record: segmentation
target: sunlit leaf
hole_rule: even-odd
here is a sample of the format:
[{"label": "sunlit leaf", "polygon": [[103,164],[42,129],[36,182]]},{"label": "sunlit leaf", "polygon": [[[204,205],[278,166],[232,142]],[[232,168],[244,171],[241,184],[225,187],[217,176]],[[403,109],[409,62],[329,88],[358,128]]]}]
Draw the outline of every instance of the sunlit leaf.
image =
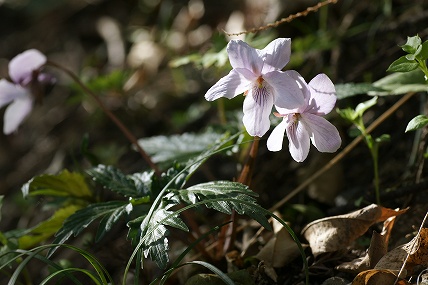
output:
[{"label": "sunlit leaf", "polygon": [[180,135],[162,136],[158,136],[141,139],[138,140],[139,143],[150,156],[155,163],[161,163],[169,165],[173,162],[185,162],[203,152],[224,135],[212,132],[207,132],[202,134],[186,133]]},{"label": "sunlit leaf", "polygon": [[405,132],[412,131],[425,127],[428,123],[428,117],[424,115],[418,115],[409,122],[406,128]]},{"label": "sunlit leaf", "polygon": [[192,186],[186,189],[178,190],[173,190],[168,194],[166,198],[176,195],[178,195],[183,202],[187,204],[193,204],[198,201],[204,202],[205,206],[215,209],[215,210],[229,214],[234,210],[240,214],[249,216],[257,221],[266,228],[270,229],[271,227],[263,213],[256,212],[253,207],[243,203],[239,203],[239,201],[244,201],[253,204],[257,204],[255,197],[259,196],[256,193],[249,190],[247,186],[237,182],[223,181],[212,182],[204,183]]},{"label": "sunlit leaf", "polygon": [[383,89],[376,87],[371,83],[346,83],[344,84],[335,84],[336,94],[336,95],[338,99],[342,99],[362,94],[367,94],[374,91],[382,91]]},{"label": "sunlit leaf", "polygon": [[403,50],[404,51],[411,54],[416,54],[418,50],[418,49],[421,45],[422,42],[420,37],[418,35],[411,37],[407,37],[407,42],[403,45],[401,47]]},{"label": "sunlit leaf", "polygon": [[19,247],[25,249],[30,248],[52,236],[62,227],[63,223],[69,216],[73,214],[78,210],[83,207],[75,205],[71,205],[58,210],[47,220],[42,222],[36,226],[32,228],[24,235],[19,238]]},{"label": "sunlit leaf", "polygon": [[44,195],[62,197],[70,197],[88,199],[93,195],[89,189],[85,181],[84,176],[79,173],[74,172],[70,172],[67,170],[63,170],[60,174],[56,175],[51,175],[47,174],[34,177],[30,181],[23,185],[21,189],[23,193],[24,197],[29,195],[33,196],[38,195]]},{"label": "sunlit leaf", "polygon": [[87,171],[88,174],[97,182],[109,189],[126,197],[148,197],[150,194],[150,190],[153,174],[153,173],[144,172],[142,173],[137,173],[130,175],[126,175],[116,168],[112,166],[98,165],[98,166]]},{"label": "sunlit leaf", "polygon": [[312,222],[306,226],[302,231],[303,236],[308,240],[313,254],[318,255],[324,252],[332,252],[344,248],[368,230],[370,226],[378,222],[383,221],[390,217],[399,215],[405,212],[406,210],[397,211],[372,204],[360,210],[348,214],[324,218]]},{"label": "sunlit leaf", "polygon": [[387,71],[390,72],[407,72],[412,71],[418,68],[419,64],[413,60],[409,60],[406,56],[403,56],[393,62],[388,68]]},{"label": "sunlit leaf", "polygon": [[[102,224],[103,227],[99,227],[96,235],[98,239],[102,238],[106,232],[110,230],[114,223],[122,216],[127,213],[126,207],[129,204],[125,201],[111,201],[107,202],[92,204],[85,208],[79,210],[67,218],[60,230],[56,233],[56,237],[53,243],[56,244],[62,244],[72,236],[77,236],[88,226],[97,219],[109,216],[108,220],[104,220]],[[52,254],[54,249],[49,252]]]},{"label": "sunlit leaf", "polygon": [[359,117],[363,116],[364,112],[371,107],[375,105],[376,105],[378,97],[373,97],[373,98],[367,101],[360,103],[356,106],[355,110],[357,117]]}]

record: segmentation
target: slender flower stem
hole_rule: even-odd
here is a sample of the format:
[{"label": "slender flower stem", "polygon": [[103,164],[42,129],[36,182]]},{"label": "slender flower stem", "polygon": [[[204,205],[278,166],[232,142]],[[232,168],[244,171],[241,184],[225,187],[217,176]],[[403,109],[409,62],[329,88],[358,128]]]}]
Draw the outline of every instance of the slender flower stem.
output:
[{"label": "slender flower stem", "polygon": [[[225,253],[229,251],[235,239],[237,230],[236,223],[236,211],[232,211],[230,219],[232,222],[227,226],[223,227],[221,232],[219,236],[219,240],[217,246],[217,250],[219,257],[223,257]],[[238,179],[238,183],[239,182],[245,185],[250,186],[251,180],[256,158],[257,156],[260,138],[255,136],[247,157],[247,159]]]},{"label": "slender flower stem", "polygon": [[157,176],[161,176],[161,172],[157,165],[153,162],[149,156],[139,144],[137,139],[123,123],[109,110],[95,93],[91,90],[70,70],[62,66],[48,60],[47,65],[57,68],[64,72],[68,75],[89,95],[94,99],[101,109],[111,120],[122,132],[125,136],[136,148],[143,158],[148,164],[155,172]]}]

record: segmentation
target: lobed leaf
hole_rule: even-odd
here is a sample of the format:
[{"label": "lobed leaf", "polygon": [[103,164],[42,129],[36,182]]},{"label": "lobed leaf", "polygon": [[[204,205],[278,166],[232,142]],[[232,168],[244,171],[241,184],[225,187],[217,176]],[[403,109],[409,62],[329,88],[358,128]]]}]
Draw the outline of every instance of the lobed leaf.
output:
[{"label": "lobed leaf", "polygon": [[[79,210],[67,218],[60,230],[56,233],[56,237],[53,243],[56,244],[62,244],[72,236],[76,236],[82,232],[87,227],[98,218],[104,218],[102,224],[103,227],[99,226],[97,232],[96,237],[97,237],[96,241],[102,238],[106,232],[110,230],[113,225],[117,222],[120,217],[127,213],[127,209],[128,203],[125,201],[111,201],[107,202],[92,204],[85,208]],[[50,250],[50,256],[55,250],[55,248]]]},{"label": "lobed leaf", "polygon": [[79,173],[74,172],[70,172],[67,170],[63,170],[60,174],[56,175],[44,174],[33,178],[22,186],[21,190],[24,196],[25,197],[29,195],[33,196],[40,195],[45,195],[61,197],[71,197],[88,199],[92,197],[92,193],[89,188],[85,181],[84,176]]},{"label": "lobed leaf", "polygon": [[170,165],[175,162],[182,163],[186,162],[190,159],[202,153],[216,141],[222,137],[222,135],[214,132],[206,132],[201,134],[185,133],[180,135],[162,136],[157,136],[138,140],[138,142],[152,158],[153,162]]},{"label": "lobed leaf", "polygon": [[126,175],[116,168],[112,166],[98,165],[98,166],[86,171],[94,180],[112,191],[122,195],[125,197],[146,197],[150,196],[150,190],[152,181],[153,173],[144,172],[142,173],[137,173],[130,175]]}]

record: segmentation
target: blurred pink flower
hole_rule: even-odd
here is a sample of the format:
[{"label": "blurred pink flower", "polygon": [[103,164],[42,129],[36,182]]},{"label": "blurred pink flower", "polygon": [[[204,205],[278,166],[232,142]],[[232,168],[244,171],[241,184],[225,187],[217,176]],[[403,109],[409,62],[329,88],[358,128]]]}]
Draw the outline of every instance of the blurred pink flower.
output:
[{"label": "blurred pink flower", "polygon": [[5,112],[4,117],[4,123],[3,130],[4,134],[9,134],[15,131],[32,110],[36,97],[41,95],[36,93],[38,93],[41,85],[49,84],[53,83],[53,78],[49,75],[40,72],[40,70],[46,62],[46,56],[39,51],[34,49],[30,49],[14,57],[9,63],[9,74],[12,82],[8,81],[5,79],[0,79],[0,108],[10,103]]},{"label": "blurred pink flower", "polygon": [[267,141],[267,146],[270,151],[278,151],[282,149],[284,134],[286,132],[289,142],[289,150],[291,155],[295,161],[300,162],[304,161],[307,157],[310,147],[310,141],[321,152],[333,152],[337,151],[341,144],[341,139],[338,131],[334,125],[321,116],[328,114],[333,109],[336,102],[335,87],[329,78],[324,74],[320,74],[315,77],[307,84],[300,74],[294,71],[288,71],[290,77],[294,78],[301,88],[304,99],[302,104],[294,109],[286,109],[279,106],[275,106],[278,112],[276,115],[283,118],[282,122],[276,126],[270,135]]},{"label": "blurred pink flower", "polygon": [[206,100],[211,101],[224,97],[230,99],[242,93],[246,95],[243,105],[243,113],[244,111],[243,123],[248,133],[252,136],[262,137],[270,128],[270,122],[269,117],[271,113],[273,105],[285,108],[295,108],[303,104],[303,97],[299,88],[294,79],[288,76],[287,72],[280,71],[289,61],[291,40],[288,38],[279,38],[274,40],[261,50],[253,48],[241,40],[231,40],[227,47],[230,63],[233,69],[213,86],[209,89],[205,95]]}]

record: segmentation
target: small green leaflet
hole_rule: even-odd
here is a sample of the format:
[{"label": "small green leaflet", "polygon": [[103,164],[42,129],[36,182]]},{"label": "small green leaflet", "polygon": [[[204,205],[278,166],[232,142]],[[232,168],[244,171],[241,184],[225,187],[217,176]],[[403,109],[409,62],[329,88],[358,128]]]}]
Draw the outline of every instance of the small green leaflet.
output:
[{"label": "small green leaflet", "polygon": [[[56,234],[56,239],[51,243],[56,244],[62,244],[72,236],[76,236],[79,234],[94,221],[99,218],[102,218],[96,234],[96,241],[100,240],[106,232],[110,230],[114,224],[118,221],[120,217],[128,212],[129,208],[127,208],[129,204],[125,201],[111,201],[107,202],[92,204],[84,208],[79,210],[67,218],[61,228]],[[51,255],[57,248],[50,249],[49,255]]]},{"label": "small green leaflet", "polygon": [[390,72],[407,72],[412,71],[418,68],[419,64],[413,60],[410,60],[406,57],[408,56],[402,56],[396,60],[388,67],[387,71]]},{"label": "small green leaflet", "polygon": [[406,128],[405,132],[412,131],[425,127],[428,123],[428,117],[424,115],[418,115],[409,122]]},{"label": "small green leaflet", "polygon": [[148,203],[149,198],[153,173],[144,172],[142,173],[137,173],[130,175],[126,175],[116,168],[112,166],[98,165],[98,166],[86,171],[94,180],[112,191],[122,195],[125,197],[147,197]]},{"label": "small green leaflet", "polygon": [[25,197],[29,195],[33,196],[40,195],[44,195],[62,197],[70,197],[87,199],[91,198],[93,194],[89,189],[85,181],[84,176],[79,173],[74,172],[70,172],[67,170],[63,170],[60,174],[56,175],[50,175],[48,174],[37,176],[33,178],[25,184],[23,185],[21,189],[24,196]]}]

